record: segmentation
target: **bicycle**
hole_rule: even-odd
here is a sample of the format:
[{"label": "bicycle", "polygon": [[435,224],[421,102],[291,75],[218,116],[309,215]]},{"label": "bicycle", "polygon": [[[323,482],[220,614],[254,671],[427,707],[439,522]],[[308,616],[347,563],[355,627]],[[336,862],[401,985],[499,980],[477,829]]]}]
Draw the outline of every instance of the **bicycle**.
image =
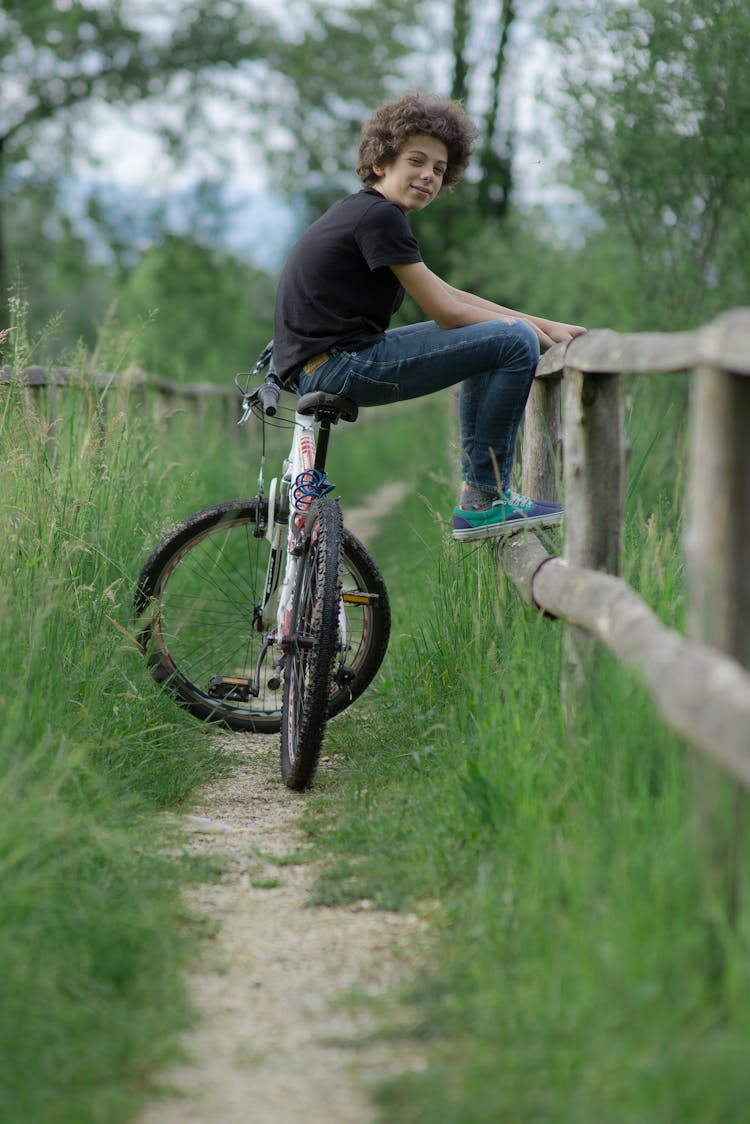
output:
[{"label": "bicycle", "polygon": [[[234,378],[244,404],[240,424],[254,416],[261,421],[262,443],[257,493],[253,498],[226,501],[198,511],[175,527],[153,550],[139,575],[134,601],[137,637],[154,679],[168,689],[194,716],[238,730],[280,735],[281,774],[286,785],[298,791],[310,785],[316,770],[327,721],[353,703],[372,681],[384,658],[390,634],[390,606],[385,582],[368,550],[345,526],[325,468],[331,429],[340,420],[355,422],[359,407],[349,399],[316,391],[299,397],[293,410],[279,406],[281,388],[274,369],[272,340],[248,374]],[[280,473],[265,490],[266,426],[291,427],[292,443]],[[265,372],[264,380],[252,390],[249,385]]]}]

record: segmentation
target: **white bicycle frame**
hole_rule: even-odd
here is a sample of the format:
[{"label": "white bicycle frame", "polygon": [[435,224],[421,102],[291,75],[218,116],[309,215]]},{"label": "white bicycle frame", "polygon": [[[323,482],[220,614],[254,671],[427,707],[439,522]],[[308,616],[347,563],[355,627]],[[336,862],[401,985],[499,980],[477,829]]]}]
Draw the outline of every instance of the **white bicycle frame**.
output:
[{"label": "white bicycle frame", "polygon": [[[291,630],[292,606],[302,560],[300,545],[310,506],[316,498],[330,489],[323,477],[323,489],[317,493],[314,482],[310,482],[316,459],[315,416],[295,411],[292,444],[283,464],[283,476],[271,480],[268,492],[268,520],[265,532],[270,548],[263,599],[260,607],[261,625],[265,638],[255,671],[257,685],[260,668],[271,646],[276,645],[280,650],[274,666],[278,672],[282,667],[286,642]],[[349,650],[348,625],[345,606],[346,600],[361,601],[359,595],[342,593],[339,605],[339,633],[341,654]],[[248,397],[243,401],[243,413],[238,424],[245,424],[252,412]],[[287,521],[276,521],[277,505],[285,510],[285,500],[289,504]],[[263,456],[258,481],[258,496],[264,495],[263,473],[265,458]],[[284,575],[281,579],[282,553],[283,546],[285,550]],[[307,494],[295,500],[295,493],[307,490]]]},{"label": "white bicycle frame", "polygon": [[[311,471],[314,467],[316,448],[313,416],[295,413],[295,418],[292,445],[283,466],[283,476],[272,480],[269,487],[268,502],[269,517],[266,536],[271,547],[262,608],[264,627],[269,627],[275,618],[275,639],[278,644],[289,634],[292,603],[301,560],[295,549],[307,517],[310,500],[304,506],[294,502],[294,487],[304,473]],[[288,498],[289,513],[287,522],[276,522],[274,516],[277,500]],[[283,579],[279,581],[281,550],[286,545],[285,569]]]}]

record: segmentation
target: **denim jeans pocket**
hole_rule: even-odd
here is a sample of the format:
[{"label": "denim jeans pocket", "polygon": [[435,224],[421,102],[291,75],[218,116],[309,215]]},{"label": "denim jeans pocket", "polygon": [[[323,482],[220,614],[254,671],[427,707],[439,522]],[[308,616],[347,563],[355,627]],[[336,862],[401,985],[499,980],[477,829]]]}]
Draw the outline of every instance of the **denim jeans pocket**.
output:
[{"label": "denim jeans pocket", "polygon": [[347,395],[349,356],[343,352],[331,352],[331,357],[311,375],[306,375],[303,371],[298,379],[301,393],[316,390],[332,394]]},{"label": "denim jeans pocket", "polygon": [[361,406],[387,405],[398,401],[400,397],[400,389],[397,383],[372,377],[373,371],[366,371],[358,370],[356,364],[349,368],[347,376],[347,390],[342,392],[350,397]]}]

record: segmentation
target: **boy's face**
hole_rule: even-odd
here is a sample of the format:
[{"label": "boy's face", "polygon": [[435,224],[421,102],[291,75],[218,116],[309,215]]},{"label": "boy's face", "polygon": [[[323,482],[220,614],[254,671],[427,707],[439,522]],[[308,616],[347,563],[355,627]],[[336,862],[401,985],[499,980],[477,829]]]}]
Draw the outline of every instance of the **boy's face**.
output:
[{"label": "boy's face", "polygon": [[372,186],[390,201],[398,204],[406,214],[424,209],[439,193],[447,167],[448,152],[444,143],[436,138],[426,134],[416,134],[407,140],[402,150],[393,162],[384,166],[373,165],[374,169],[379,178]]}]

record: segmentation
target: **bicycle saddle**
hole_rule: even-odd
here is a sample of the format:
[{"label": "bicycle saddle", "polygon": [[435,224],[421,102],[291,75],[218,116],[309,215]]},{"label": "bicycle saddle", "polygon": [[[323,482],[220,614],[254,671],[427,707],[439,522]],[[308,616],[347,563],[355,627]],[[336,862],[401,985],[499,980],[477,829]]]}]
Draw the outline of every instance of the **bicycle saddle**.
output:
[{"label": "bicycle saddle", "polygon": [[340,419],[350,422],[356,421],[358,414],[358,405],[352,400],[343,396],[331,394],[321,391],[314,391],[303,395],[297,400],[296,411],[301,414],[306,415],[312,414],[319,418],[327,414],[334,423]]}]

